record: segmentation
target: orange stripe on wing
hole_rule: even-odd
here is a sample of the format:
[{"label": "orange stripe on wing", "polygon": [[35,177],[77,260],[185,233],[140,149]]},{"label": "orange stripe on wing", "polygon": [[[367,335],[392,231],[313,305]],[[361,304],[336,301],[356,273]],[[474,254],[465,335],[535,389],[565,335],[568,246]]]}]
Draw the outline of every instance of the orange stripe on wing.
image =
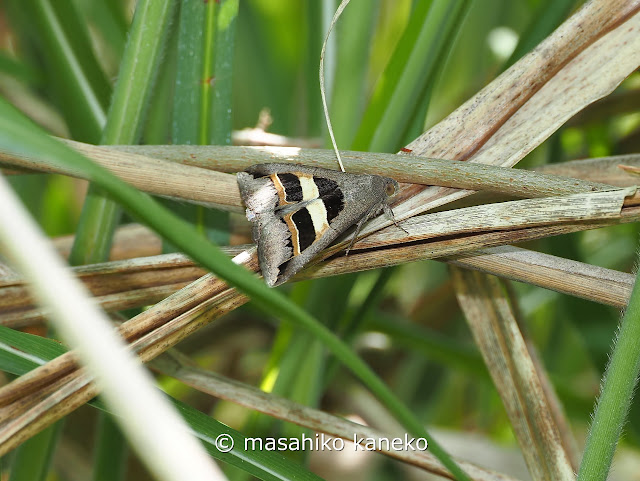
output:
[{"label": "orange stripe on wing", "polygon": [[276,189],[279,199],[279,205],[284,205],[289,203],[286,200],[286,193],[283,185],[277,174],[271,174],[270,177]]},{"label": "orange stripe on wing", "polygon": [[293,221],[291,217],[292,217],[293,213],[286,215],[282,218],[286,224],[291,234],[291,238],[293,250],[293,255],[294,257],[300,254],[300,250],[299,233],[297,227]]}]

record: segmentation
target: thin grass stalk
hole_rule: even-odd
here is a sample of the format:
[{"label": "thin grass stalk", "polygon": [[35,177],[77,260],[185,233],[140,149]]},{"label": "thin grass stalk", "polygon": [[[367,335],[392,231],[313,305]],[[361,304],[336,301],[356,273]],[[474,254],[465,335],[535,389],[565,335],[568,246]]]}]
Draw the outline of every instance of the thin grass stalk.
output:
[{"label": "thin grass stalk", "polygon": [[560,441],[560,435],[551,415],[545,395],[508,300],[496,278],[452,267],[452,274],[457,296],[475,340],[481,351],[506,410],[533,479],[541,481],[568,481],[574,479],[574,471],[567,451]]},{"label": "thin grass stalk", "polygon": [[640,337],[640,284],[636,277],[636,282],[616,336],[609,363],[603,378],[601,390],[593,416],[578,474],[578,481],[602,481],[606,480],[611,467],[612,460],[628,414],[640,372],[640,357],[637,347],[637,341]]},{"label": "thin grass stalk", "polygon": [[[236,161],[233,169],[223,162],[219,163],[193,161],[191,165],[179,165],[155,158],[134,154],[123,154],[107,148],[71,143],[77,150],[91,158],[138,188],[153,194],[231,210],[241,211],[242,205],[235,177],[208,170],[212,164],[236,171],[253,164],[277,160],[283,162],[325,166],[333,162],[330,151],[299,150],[279,149],[220,147],[195,147],[175,146],[164,149],[165,155],[191,157],[197,152],[201,159],[205,155],[231,159],[235,156],[244,160]],[[612,190],[613,186],[602,183],[527,171],[462,162],[454,162],[432,159],[415,159],[411,157],[386,154],[356,153],[345,153],[345,160],[350,172],[380,173],[404,182],[409,179],[413,182],[428,185],[436,184],[464,189],[485,190],[520,197],[542,197],[594,191]],[[9,165],[87,178],[76,169],[65,168],[45,159],[33,160],[26,156],[0,152],[0,160]],[[175,180],[170,184],[166,182],[167,175]],[[359,160],[350,163],[349,157]]]}]

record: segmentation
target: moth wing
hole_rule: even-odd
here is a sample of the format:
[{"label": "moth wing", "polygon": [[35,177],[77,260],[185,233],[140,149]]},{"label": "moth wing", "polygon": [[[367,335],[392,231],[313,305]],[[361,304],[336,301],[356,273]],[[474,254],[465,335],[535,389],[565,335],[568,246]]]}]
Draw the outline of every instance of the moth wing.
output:
[{"label": "moth wing", "polygon": [[[258,246],[258,255],[263,276],[268,285],[275,286],[282,284],[298,271],[322,249],[327,246],[339,235],[329,230],[316,241],[315,235],[301,219],[308,218],[307,207],[301,206],[292,207],[277,212],[260,214],[254,218],[252,231],[254,239]],[[287,275],[282,277],[286,271]]]},{"label": "moth wing", "polygon": [[346,212],[345,215],[339,216],[331,223],[323,235],[315,241],[298,255],[293,256],[289,261],[279,267],[280,273],[273,286],[279,285],[287,281],[301,270],[323,250],[331,245],[336,239],[350,228],[364,220],[369,218],[382,208],[384,201],[381,202],[371,203],[364,206],[356,212]]},{"label": "moth wing", "polygon": [[[318,187],[320,194],[317,200],[312,201],[303,209],[299,209],[297,218],[293,216],[300,235],[316,230],[316,237],[307,247],[302,240],[299,253],[294,249],[294,256],[283,265],[279,266],[280,273],[277,277],[274,286],[280,285],[292,277],[321,252],[330,245],[342,234],[361,221],[374,215],[385,205],[387,200],[386,187],[387,183],[383,178],[374,176],[361,176],[344,174],[333,171],[328,171],[333,178],[329,179],[321,169],[316,169],[314,180]],[[305,222],[305,210],[310,214]],[[291,234],[295,238],[295,231]]]},{"label": "moth wing", "polygon": [[253,224],[253,236],[258,246],[261,269],[266,282],[271,286],[277,286],[285,282],[298,272],[321,251],[327,247],[341,234],[364,218],[371,216],[385,204],[387,199],[386,186],[392,180],[377,176],[349,174],[327,169],[305,167],[288,164],[257,164],[238,174],[238,182],[241,194],[247,207],[247,217]]}]

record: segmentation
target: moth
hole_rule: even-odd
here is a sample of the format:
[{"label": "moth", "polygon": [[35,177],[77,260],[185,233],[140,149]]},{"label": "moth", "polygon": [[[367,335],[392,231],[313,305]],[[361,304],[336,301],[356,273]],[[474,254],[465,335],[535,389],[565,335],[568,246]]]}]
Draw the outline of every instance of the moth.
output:
[{"label": "moth", "polygon": [[349,228],[356,225],[355,236],[366,221],[383,210],[394,218],[387,200],[398,191],[398,183],[390,178],[374,175],[346,173],[334,170],[290,164],[269,163],[255,165],[236,175],[241,195],[246,207],[247,218],[252,222],[252,235],[258,247],[258,255],[263,277],[269,286],[273,287],[284,283],[302,269],[305,265]]}]

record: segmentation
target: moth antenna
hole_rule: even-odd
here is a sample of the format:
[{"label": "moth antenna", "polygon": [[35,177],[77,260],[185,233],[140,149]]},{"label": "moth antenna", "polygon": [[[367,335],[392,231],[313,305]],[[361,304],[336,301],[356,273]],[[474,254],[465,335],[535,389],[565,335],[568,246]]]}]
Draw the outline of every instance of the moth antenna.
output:
[{"label": "moth antenna", "polygon": [[320,58],[319,71],[320,90],[326,122],[332,143],[337,159],[339,165],[342,172],[346,172],[338,149],[329,115],[326,98],[325,85],[325,78],[324,59],[329,38],[335,24],[342,13],[345,7],[349,4],[350,0],[342,0],[333,17],[322,46]]}]

